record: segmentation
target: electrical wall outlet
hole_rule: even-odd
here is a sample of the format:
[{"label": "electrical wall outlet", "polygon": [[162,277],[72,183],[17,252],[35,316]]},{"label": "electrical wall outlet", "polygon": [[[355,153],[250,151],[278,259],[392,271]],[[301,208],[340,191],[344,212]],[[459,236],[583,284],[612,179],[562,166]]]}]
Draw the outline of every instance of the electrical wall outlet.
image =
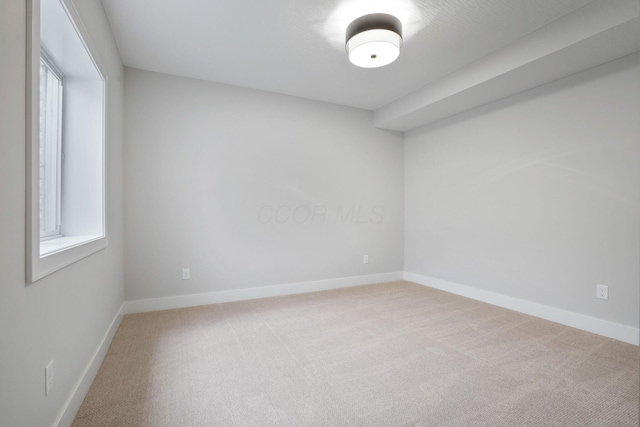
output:
[{"label": "electrical wall outlet", "polygon": [[53,387],[54,382],[53,361],[52,359],[46,366],[45,369],[45,397],[49,396]]},{"label": "electrical wall outlet", "polygon": [[182,271],[182,279],[185,280],[189,280],[190,278],[190,268],[183,268]]},{"label": "electrical wall outlet", "polygon": [[363,258],[363,262],[364,264],[368,264],[369,262],[369,257],[368,255],[364,255]]},{"label": "electrical wall outlet", "polygon": [[603,285],[597,284],[596,287],[596,298],[600,299],[607,300],[609,299],[608,294],[608,287],[607,285]]}]

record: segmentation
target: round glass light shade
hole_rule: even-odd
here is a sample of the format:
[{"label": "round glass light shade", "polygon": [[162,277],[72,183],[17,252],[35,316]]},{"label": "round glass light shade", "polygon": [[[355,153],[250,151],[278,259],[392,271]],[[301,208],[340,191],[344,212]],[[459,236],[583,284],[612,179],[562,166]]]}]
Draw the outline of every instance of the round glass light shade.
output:
[{"label": "round glass light shade", "polygon": [[364,31],[356,34],[347,41],[346,46],[350,62],[357,66],[365,68],[374,68],[384,66],[389,64],[396,60],[399,56],[402,39],[400,35],[393,31],[385,29],[371,29],[373,30]]}]

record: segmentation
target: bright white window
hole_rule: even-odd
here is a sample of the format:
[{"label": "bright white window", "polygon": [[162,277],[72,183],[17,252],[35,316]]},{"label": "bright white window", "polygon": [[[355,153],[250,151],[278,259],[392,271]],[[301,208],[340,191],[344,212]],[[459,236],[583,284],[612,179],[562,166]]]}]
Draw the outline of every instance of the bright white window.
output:
[{"label": "bright white window", "polygon": [[40,60],[40,107],[39,122],[40,126],[39,133],[39,206],[40,236],[41,240],[62,237],[60,216],[61,202],[62,132],[63,83],[62,75],[43,51]]},{"label": "bright white window", "polygon": [[27,168],[27,282],[31,283],[84,258],[106,247],[105,158],[106,79],[98,57],[72,2],[68,0],[27,0],[28,13],[27,103],[28,107],[27,146],[28,155]]}]

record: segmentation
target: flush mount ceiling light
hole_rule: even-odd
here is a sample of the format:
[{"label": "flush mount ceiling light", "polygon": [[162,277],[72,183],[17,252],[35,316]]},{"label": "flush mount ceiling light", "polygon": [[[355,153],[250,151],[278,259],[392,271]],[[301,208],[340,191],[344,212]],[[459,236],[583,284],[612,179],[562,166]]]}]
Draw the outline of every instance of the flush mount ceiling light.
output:
[{"label": "flush mount ceiling light", "polygon": [[391,63],[396,60],[399,55],[402,42],[402,25],[399,19],[391,15],[379,13],[362,16],[355,20],[347,27],[346,34],[346,50],[349,56],[349,60],[356,66],[367,68],[371,68],[380,67]]}]

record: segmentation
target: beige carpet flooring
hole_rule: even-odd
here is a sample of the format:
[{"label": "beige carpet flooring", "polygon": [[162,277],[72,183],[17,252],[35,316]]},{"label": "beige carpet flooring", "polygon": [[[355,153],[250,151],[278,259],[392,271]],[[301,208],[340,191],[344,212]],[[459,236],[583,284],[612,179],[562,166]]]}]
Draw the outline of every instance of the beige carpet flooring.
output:
[{"label": "beige carpet flooring", "polygon": [[550,426],[638,426],[640,351],[637,347],[408,282],[397,282],[328,291],[125,316],[96,378],[72,426]]}]

